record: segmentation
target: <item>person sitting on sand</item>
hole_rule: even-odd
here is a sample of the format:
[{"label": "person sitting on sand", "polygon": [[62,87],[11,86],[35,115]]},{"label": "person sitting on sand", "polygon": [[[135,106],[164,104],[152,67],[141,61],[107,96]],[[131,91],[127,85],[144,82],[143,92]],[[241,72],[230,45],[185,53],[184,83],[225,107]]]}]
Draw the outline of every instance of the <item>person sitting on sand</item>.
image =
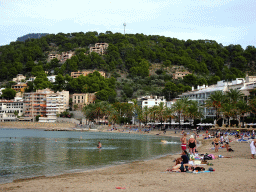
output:
[{"label": "person sitting on sand", "polygon": [[215,136],[217,137],[213,140],[215,148],[215,152],[218,152],[219,142],[220,141],[218,136]]},{"label": "person sitting on sand", "polygon": [[188,159],[188,154],[186,150],[185,149],[182,153],[181,159],[182,157],[182,163],[184,164],[188,164],[189,158]]},{"label": "person sitting on sand", "polygon": [[189,150],[190,154],[191,154],[195,155],[196,141],[197,140],[195,140],[193,135],[191,135],[189,141],[188,139]]},{"label": "person sitting on sand", "polygon": [[227,134],[226,133],[224,138],[226,150],[229,151],[229,139]]},{"label": "person sitting on sand", "polygon": [[165,171],[176,172],[184,172],[189,171],[189,167],[190,168],[193,166],[189,164],[185,164],[181,163],[182,164],[178,164],[172,167],[172,169],[170,169],[170,168]]},{"label": "person sitting on sand", "polygon": [[101,149],[102,147],[102,145],[100,141],[99,140],[97,147],[97,148]]}]

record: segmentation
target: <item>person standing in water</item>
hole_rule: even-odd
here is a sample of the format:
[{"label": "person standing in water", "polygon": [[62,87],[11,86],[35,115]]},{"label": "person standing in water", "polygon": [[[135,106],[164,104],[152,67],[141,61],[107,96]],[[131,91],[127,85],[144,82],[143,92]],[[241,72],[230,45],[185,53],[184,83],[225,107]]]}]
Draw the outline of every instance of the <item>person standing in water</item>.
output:
[{"label": "person standing in water", "polygon": [[99,140],[97,147],[97,148],[101,149],[102,147],[102,145],[100,141]]},{"label": "person standing in water", "polygon": [[187,140],[186,139],[186,133],[184,133],[182,138],[180,140],[182,144],[181,145],[182,152],[183,151],[187,150],[186,149]]}]

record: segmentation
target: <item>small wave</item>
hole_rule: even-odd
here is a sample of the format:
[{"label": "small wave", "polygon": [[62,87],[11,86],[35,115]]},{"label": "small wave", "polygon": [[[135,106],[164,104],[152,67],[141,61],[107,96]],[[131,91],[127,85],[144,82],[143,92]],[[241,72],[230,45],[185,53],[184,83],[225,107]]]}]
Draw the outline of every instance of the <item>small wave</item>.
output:
[{"label": "small wave", "polygon": [[[99,148],[95,147],[63,147],[61,148],[68,149],[77,149],[82,150],[80,149],[89,150],[99,150]],[[118,147],[102,147],[101,150],[113,150],[118,149]]]},{"label": "small wave", "polygon": [[162,139],[161,144],[181,144],[178,142],[172,142],[164,140],[163,141]]}]

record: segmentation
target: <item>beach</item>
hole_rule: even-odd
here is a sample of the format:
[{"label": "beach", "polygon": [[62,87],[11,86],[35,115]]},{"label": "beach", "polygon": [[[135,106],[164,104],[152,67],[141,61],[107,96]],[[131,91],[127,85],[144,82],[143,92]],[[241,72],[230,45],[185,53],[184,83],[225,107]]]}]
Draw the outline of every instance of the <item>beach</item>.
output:
[{"label": "beach", "polygon": [[[152,160],[142,161],[136,161],[131,163],[103,168],[80,173],[74,173],[51,177],[42,177],[19,180],[13,182],[0,185],[0,191],[77,191],[114,191],[116,190],[131,191],[203,191],[255,191],[256,187],[255,177],[256,169],[256,159],[249,159],[251,158],[249,143],[239,143],[235,141],[230,143],[230,145],[234,152],[228,152],[224,149],[220,149],[216,154],[211,148],[211,144],[212,140],[203,140],[202,135],[199,139],[202,144],[198,149],[199,153],[204,153],[232,157],[230,158],[220,158],[207,161],[213,164],[213,166],[203,166],[207,169],[210,167],[214,168],[215,172],[194,174],[195,173],[186,173],[166,172],[165,170],[173,166],[174,164],[173,160],[181,155],[171,155]],[[167,131],[166,136],[180,136],[180,133],[174,134],[174,131]],[[161,131],[153,131],[148,134],[157,134]],[[117,190],[116,187],[122,188]],[[163,135],[162,131],[160,135]]]}]

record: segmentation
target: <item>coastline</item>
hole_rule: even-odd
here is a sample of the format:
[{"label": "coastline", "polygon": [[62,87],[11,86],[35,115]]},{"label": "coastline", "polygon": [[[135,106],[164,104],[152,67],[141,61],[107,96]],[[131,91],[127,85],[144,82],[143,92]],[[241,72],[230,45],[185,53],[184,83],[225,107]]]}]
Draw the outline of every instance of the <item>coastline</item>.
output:
[{"label": "coastline", "polygon": [[[205,166],[205,168],[213,167],[216,171],[211,173],[196,174],[180,173],[168,173],[164,171],[174,164],[173,160],[181,155],[177,154],[169,155],[155,159],[140,161],[136,161],[129,163],[119,165],[115,165],[88,171],[76,173],[70,173],[49,177],[40,177],[16,180],[12,183],[0,184],[0,191],[114,191],[118,187],[125,187],[127,191],[188,191],[215,191],[216,189],[236,191],[255,191],[256,185],[255,183],[256,159],[250,159],[250,151],[248,143],[243,143],[231,142],[230,144],[234,152],[226,152],[224,148],[217,153],[210,149],[212,140],[203,140],[201,135],[198,141],[202,141],[202,145],[198,149],[199,153],[205,153],[217,155],[229,156],[233,158],[222,158],[209,161],[214,166]],[[166,135],[160,134],[160,136],[170,136],[179,137],[180,133],[174,134],[174,131],[167,131]],[[161,131],[153,131],[150,133],[144,133],[146,134],[155,135]],[[101,130],[104,132],[109,132],[111,131]],[[134,134],[142,134],[137,132]]]}]

